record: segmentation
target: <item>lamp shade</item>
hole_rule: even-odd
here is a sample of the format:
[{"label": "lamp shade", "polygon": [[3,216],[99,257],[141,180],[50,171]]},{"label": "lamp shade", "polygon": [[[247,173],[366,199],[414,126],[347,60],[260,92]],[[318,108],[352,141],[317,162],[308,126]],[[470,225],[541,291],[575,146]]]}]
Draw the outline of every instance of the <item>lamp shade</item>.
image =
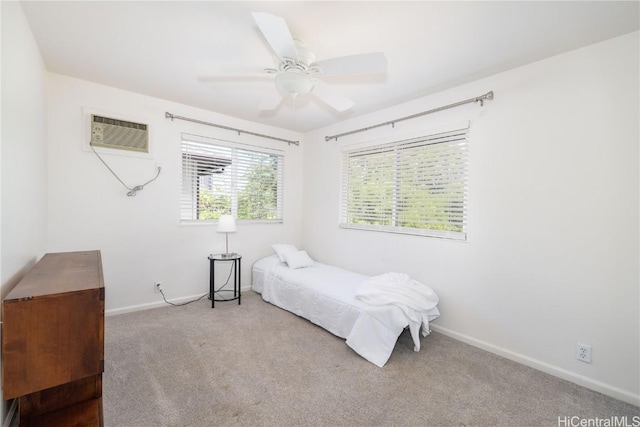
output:
[{"label": "lamp shade", "polygon": [[224,233],[236,232],[236,224],[234,219],[232,215],[221,215],[218,220],[217,232]]}]

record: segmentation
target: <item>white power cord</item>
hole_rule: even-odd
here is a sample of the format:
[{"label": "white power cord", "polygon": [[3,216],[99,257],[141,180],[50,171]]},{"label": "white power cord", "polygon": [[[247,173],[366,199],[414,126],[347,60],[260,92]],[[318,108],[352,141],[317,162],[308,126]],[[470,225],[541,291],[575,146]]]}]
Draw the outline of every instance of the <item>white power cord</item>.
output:
[{"label": "white power cord", "polygon": [[128,189],[127,196],[131,197],[135,196],[137,192],[143,190],[146,185],[153,181],[157,179],[161,171],[161,167],[157,166],[157,172],[155,177],[141,185],[138,185],[132,188],[128,187],[117,175],[102,158],[98,153],[93,147],[90,141],[89,145],[92,150],[100,160],[105,166],[124,187]]}]

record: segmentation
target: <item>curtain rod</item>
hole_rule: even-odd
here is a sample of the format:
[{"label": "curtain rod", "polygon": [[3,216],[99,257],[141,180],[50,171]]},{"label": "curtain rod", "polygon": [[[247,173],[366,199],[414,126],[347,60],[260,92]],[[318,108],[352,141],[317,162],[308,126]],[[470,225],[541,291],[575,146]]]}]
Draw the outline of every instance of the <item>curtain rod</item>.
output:
[{"label": "curtain rod", "polygon": [[216,124],[195,119],[174,115],[168,112],[165,112],[165,118],[169,118],[172,120],[177,119],[210,126],[232,131],[238,132],[239,136],[242,133],[249,135],[286,142],[290,145],[293,144],[297,146],[299,145],[299,141],[285,139],[248,131],[230,127]]},{"label": "curtain rod", "polygon": [[494,95],[492,90],[484,95],[472,98],[426,111],[407,116],[370,126],[339,134],[329,136],[325,136],[325,141],[329,141],[334,138],[337,141],[339,137],[341,137],[365,131],[388,125],[394,126],[398,122],[415,118],[447,109],[474,102],[480,102],[481,106],[483,106],[485,100],[493,100]]}]

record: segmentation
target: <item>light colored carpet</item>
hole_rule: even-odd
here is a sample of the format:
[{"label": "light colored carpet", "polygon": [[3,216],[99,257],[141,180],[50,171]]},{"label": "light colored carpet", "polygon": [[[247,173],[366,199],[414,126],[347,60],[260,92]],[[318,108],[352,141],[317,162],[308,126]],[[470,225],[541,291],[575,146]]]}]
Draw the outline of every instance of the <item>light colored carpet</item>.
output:
[{"label": "light colored carpet", "polygon": [[181,307],[170,306],[106,318],[105,347],[104,402],[105,425],[117,427],[158,426],[558,426],[558,417],[605,418],[640,415],[640,409],[489,353],[436,333],[422,339],[422,350],[416,354],[407,330],[402,334],[388,363],[381,369],[358,356],[340,339],[307,321],[263,301],[258,294],[247,292],[242,295],[242,305],[232,302],[217,303],[214,310],[206,299]]}]

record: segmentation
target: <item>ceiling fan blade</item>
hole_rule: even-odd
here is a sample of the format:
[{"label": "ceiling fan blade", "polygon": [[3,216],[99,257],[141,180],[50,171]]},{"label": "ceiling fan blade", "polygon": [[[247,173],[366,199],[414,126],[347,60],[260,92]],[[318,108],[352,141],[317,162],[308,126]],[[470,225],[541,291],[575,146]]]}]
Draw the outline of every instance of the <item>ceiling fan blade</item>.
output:
[{"label": "ceiling fan blade", "polygon": [[282,94],[274,87],[272,91],[268,91],[268,92],[263,98],[260,103],[258,107],[260,111],[270,111],[274,110],[279,106],[283,99]]},{"label": "ceiling fan blade", "polygon": [[376,73],[384,73],[387,69],[387,61],[384,53],[378,52],[373,53],[369,53],[353,55],[329,59],[316,62],[315,65],[319,66],[323,75],[331,76],[332,75],[346,75]]},{"label": "ceiling fan blade", "polygon": [[272,81],[272,77],[267,75],[244,75],[222,74],[217,75],[201,76],[196,77],[199,82],[208,83],[219,83],[228,82],[232,83],[235,82],[239,83],[246,82],[255,82],[266,81],[264,82]]},{"label": "ceiling fan blade", "polygon": [[312,93],[323,102],[332,108],[340,112],[346,111],[354,106],[353,100],[351,100],[332,88],[318,81],[314,87]]},{"label": "ceiling fan blade", "polygon": [[285,20],[280,17],[266,13],[258,12],[253,12],[252,15],[265,38],[273,50],[279,58],[289,58],[297,61],[298,57],[295,43]]},{"label": "ceiling fan blade", "polygon": [[237,77],[248,78],[260,78],[267,77],[272,78],[272,75],[268,73],[264,67],[245,65],[228,65],[202,65],[197,68],[197,78],[201,81],[213,81],[221,79]]}]

